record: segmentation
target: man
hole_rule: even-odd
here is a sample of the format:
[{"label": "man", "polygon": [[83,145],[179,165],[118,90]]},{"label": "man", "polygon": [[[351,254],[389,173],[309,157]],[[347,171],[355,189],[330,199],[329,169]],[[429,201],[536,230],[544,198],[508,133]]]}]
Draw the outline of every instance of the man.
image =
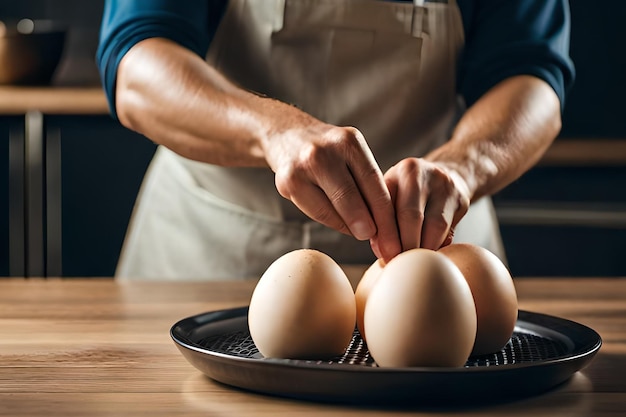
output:
[{"label": "man", "polygon": [[416,2],[368,0],[289,0],[171,1],[107,0],[97,58],[113,113],[122,124],[161,144],[145,178],[118,267],[118,277],[177,279],[225,278],[259,276],[269,263],[285,252],[301,247],[318,248],[341,262],[369,263],[376,257],[388,260],[402,251],[416,247],[436,249],[457,239],[482,245],[504,258],[489,196],[510,183],[535,164],[559,132],[564,95],[575,75],[569,56],[569,12],[566,0],[471,0]]}]

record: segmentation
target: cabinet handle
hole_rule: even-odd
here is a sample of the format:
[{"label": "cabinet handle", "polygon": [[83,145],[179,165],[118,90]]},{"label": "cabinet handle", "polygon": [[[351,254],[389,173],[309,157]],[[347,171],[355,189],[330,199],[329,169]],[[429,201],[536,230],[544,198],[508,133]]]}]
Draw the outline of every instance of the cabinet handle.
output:
[{"label": "cabinet handle", "polygon": [[43,116],[41,112],[31,111],[25,114],[25,163],[26,223],[26,276],[33,277],[45,277],[44,262],[44,204],[43,200],[44,182],[44,167]]},{"label": "cabinet handle", "polygon": [[45,178],[46,196],[46,276],[51,277],[58,277],[62,276],[62,194],[61,139],[61,130],[58,128],[46,128],[45,148],[46,162]]}]

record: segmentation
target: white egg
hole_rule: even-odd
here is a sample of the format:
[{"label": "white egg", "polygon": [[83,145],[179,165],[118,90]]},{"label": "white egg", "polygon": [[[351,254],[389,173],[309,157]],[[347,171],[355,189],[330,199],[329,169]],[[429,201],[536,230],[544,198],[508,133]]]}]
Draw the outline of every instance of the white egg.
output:
[{"label": "white egg", "polygon": [[440,253],[425,249],[414,249],[402,253],[391,260],[384,268],[370,294],[365,309],[364,322],[369,352],[380,367],[462,367],[470,355],[476,334],[476,316],[473,298],[466,280],[452,261]]},{"label": "white egg", "polygon": [[518,314],[518,304],[516,290],[510,273],[507,268],[499,258],[487,249],[474,245],[464,243],[448,245],[438,251],[453,261],[463,274],[472,292],[475,304],[477,317],[477,334],[472,354],[479,355],[498,352],[507,344],[513,333]]},{"label": "white egg", "polygon": [[354,292],[346,274],[332,258],[321,252],[309,249],[300,249],[285,254],[272,263],[261,277],[253,293],[250,303],[248,315],[248,323],[251,336],[256,346],[263,356],[275,358],[292,358],[320,359],[342,354],[350,343],[355,329],[356,311]]},{"label": "white egg", "polygon": [[364,322],[364,313],[367,300],[372,289],[380,276],[384,267],[384,260],[378,259],[365,271],[357,286],[355,293],[357,316],[357,327],[363,340],[366,341]]}]

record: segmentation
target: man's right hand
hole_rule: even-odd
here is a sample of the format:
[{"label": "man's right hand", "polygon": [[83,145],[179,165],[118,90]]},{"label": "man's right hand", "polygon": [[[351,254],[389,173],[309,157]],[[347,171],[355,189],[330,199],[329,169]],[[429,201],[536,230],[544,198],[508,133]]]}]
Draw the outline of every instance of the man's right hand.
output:
[{"label": "man's right hand", "polygon": [[363,135],[356,128],[332,126],[304,116],[304,123],[294,123],[286,130],[271,136],[266,142],[265,153],[268,163],[275,174],[276,188],[282,196],[292,201],[299,209],[313,220],[360,240],[371,240],[376,243],[372,247],[377,257],[389,260],[402,251],[392,200],[381,171]]}]

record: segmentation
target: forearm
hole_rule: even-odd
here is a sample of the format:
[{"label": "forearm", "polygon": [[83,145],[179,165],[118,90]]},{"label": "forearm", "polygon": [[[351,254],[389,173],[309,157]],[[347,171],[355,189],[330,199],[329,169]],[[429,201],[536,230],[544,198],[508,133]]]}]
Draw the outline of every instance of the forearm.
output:
[{"label": "forearm", "polygon": [[450,169],[453,175],[463,180],[471,200],[495,193],[518,178],[531,167],[536,164],[558,134],[561,128],[560,105],[558,97],[550,87],[543,81],[531,76],[517,76],[502,82],[493,88],[467,111],[458,123],[450,141],[426,156],[428,160],[442,164]]},{"label": "forearm", "polygon": [[164,39],[149,39],[135,45],[120,62],[116,91],[116,108],[121,123],[130,128],[188,158],[204,162],[227,166],[267,166],[264,149],[267,145],[269,137],[276,134],[281,127],[276,121],[281,120],[293,123],[295,118],[301,123],[311,122],[311,117],[288,105],[268,98],[261,97],[238,87],[226,79],[198,56],[174,43]]},{"label": "forearm", "polygon": [[278,192],[293,203],[312,219],[334,229],[363,240],[377,237],[379,255],[388,260],[400,252],[400,246],[390,197],[380,170],[362,134],[355,128],[329,125],[288,104],[251,93],[234,85],[194,54],[172,42],[162,39],[149,39],[135,45],[125,56],[119,66],[116,93],[116,107],[121,123],[189,159],[225,166],[268,166],[275,174],[275,182]]}]

